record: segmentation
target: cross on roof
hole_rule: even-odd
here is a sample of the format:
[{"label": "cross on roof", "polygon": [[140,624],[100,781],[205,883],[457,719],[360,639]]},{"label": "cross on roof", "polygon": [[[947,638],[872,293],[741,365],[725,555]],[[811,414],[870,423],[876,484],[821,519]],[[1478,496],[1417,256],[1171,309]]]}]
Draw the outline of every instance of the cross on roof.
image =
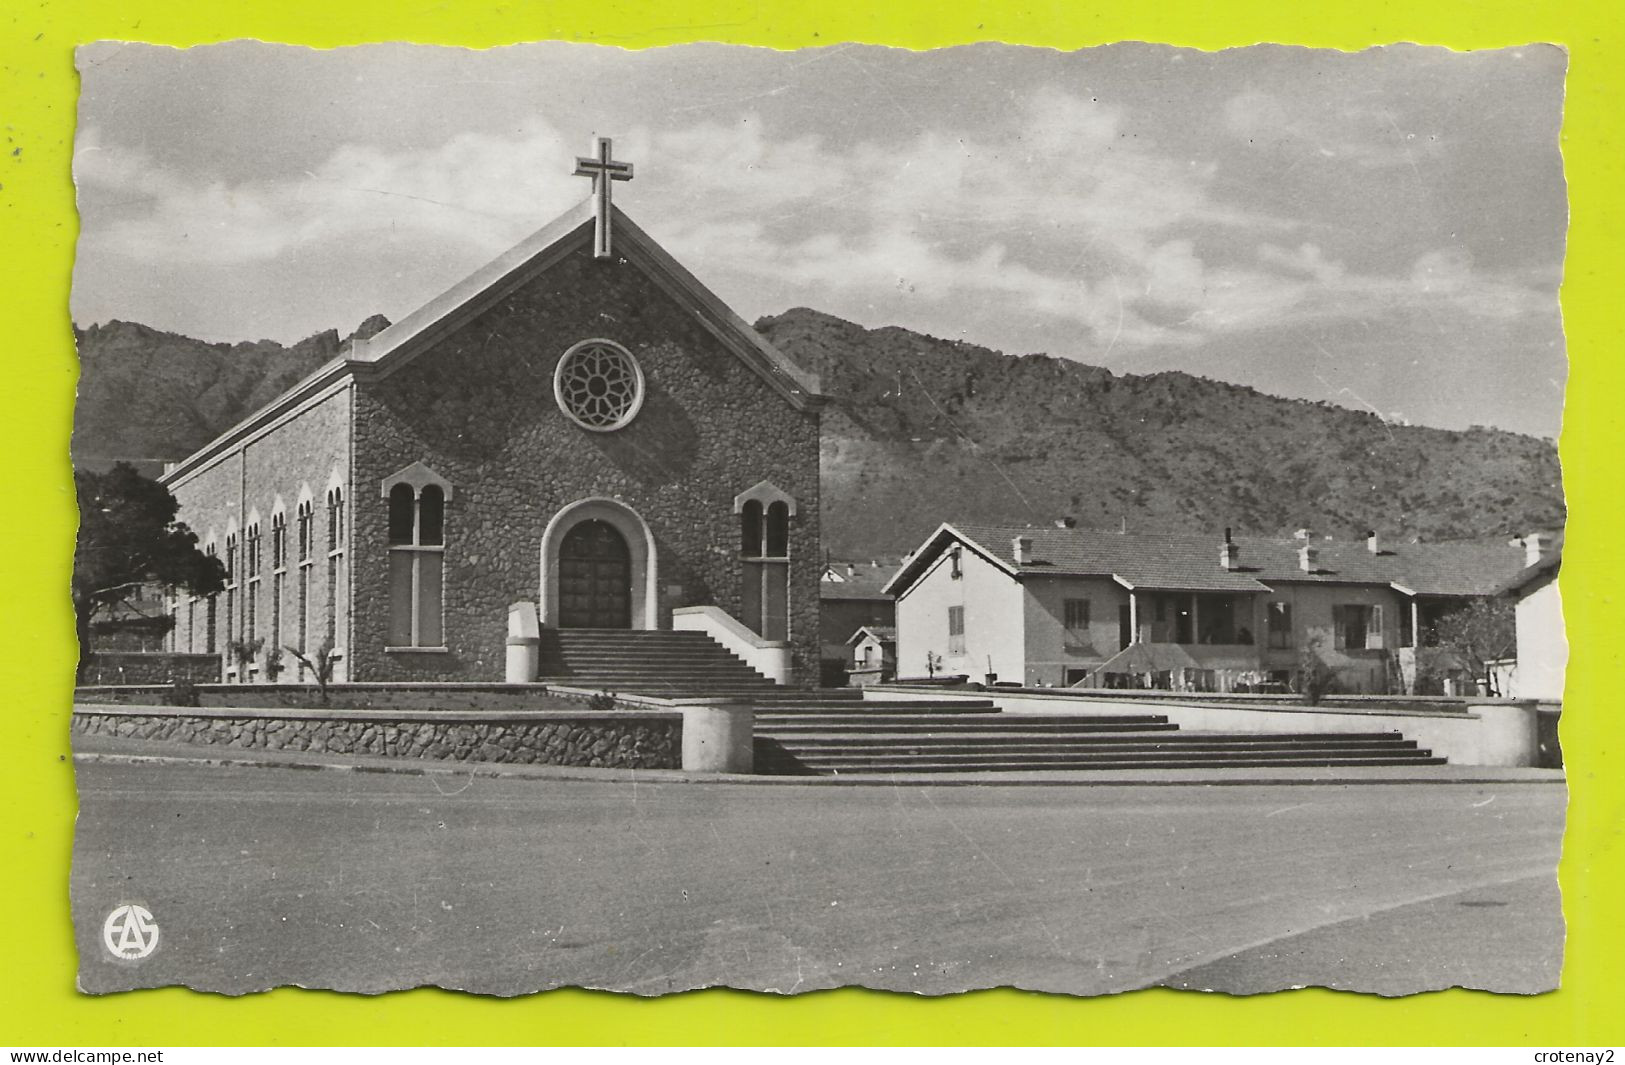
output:
[{"label": "cross on roof", "polygon": [[574,176],[591,176],[593,184],[595,228],[594,257],[600,259],[611,258],[611,227],[610,216],[612,182],[617,181],[630,181],[633,177],[633,164],[612,160],[612,139],[607,137],[594,137],[593,156],[577,157]]}]

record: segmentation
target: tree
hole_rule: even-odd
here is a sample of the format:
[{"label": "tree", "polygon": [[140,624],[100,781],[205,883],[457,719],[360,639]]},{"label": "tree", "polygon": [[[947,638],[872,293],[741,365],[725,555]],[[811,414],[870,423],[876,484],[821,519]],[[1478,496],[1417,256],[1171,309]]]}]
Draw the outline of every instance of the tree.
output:
[{"label": "tree", "polygon": [[81,653],[81,669],[92,648],[93,623],[136,596],[144,584],[158,584],[198,595],[216,594],[224,587],[225,569],[219,560],[198,550],[196,535],[183,523],[175,521],[178,504],[165,487],[139,473],[127,463],[119,463],[106,472],[75,471],[75,484],[81,517],[71,586]]},{"label": "tree", "polygon": [[1486,692],[1493,690],[1493,679],[1490,674],[1490,663],[1505,658],[1514,651],[1516,644],[1515,609],[1511,600],[1499,597],[1480,597],[1441,617],[1435,624],[1436,647],[1439,657],[1454,656],[1460,667],[1476,680],[1484,683]]}]

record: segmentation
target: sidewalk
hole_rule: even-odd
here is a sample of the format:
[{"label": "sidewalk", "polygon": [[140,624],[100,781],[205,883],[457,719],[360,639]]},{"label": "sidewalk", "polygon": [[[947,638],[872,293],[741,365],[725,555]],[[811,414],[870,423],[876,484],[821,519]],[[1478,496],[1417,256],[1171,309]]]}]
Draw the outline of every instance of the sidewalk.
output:
[{"label": "sidewalk", "polygon": [[487,762],[456,762],[396,757],[254,749],[78,735],[72,736],[75,762],[157,764],[449,776],[609,782],[728,784],[754,786],[1170,786],[1346,785],[1369,784],[1563,784],[1562,770],[1463,766],[1274,768],[1267,769],[1095,770],[889,774],[855,774],[835,776],[766,776],[696,773],[679,770],[593,768]]}]

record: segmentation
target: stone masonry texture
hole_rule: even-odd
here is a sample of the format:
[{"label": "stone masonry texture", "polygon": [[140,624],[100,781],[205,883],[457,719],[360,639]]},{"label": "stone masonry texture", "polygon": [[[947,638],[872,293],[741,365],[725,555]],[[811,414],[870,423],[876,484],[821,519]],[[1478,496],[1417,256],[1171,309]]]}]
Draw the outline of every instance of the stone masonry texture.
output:
[{"label": "stone masonry texture", "polygon": [[[296,643],[298,588],[295,507],[307,486],[314,503],[315,529],[305,646],[315,648],[335,612],[342,658],[335,679],[359,681],[497,681],[503,679],[508,606],[540,597],[542,535],[551,517],[582,498],[614,498],[643,517],[656,541],[660,628],[676,606],[713,605],[740,617],[743,577],[733,497],[766,479],[797,499],[790,544],[790,635],[797,681],[817,683],[819,649],[819,428],[817,411],[798,411],[637,266],[623,259],[595,260],[584,244],[384,377],[363,370],[346,386],[174,484],[183,519],[222,550],[228,525],[241,532],[250,512],[259,512],[264,558],[254,630],[263,637],[270,632],[272,590],[270,513],[279,495],[287,516],[289,564],[282,591],[282,644]],[[445,515],[444,652],[386,651],[389,611],[386,479],[417,461],[424,463],[453,486]],[[554,402],[553,375],[558,361],[573,344],[592,337],[615,341],[634,353],[646,378],[645,401],[633,423],[615,432],[593,433],[572,423]],[[337,602],[329,605],[326,490],[336,480],[345,488],[349,520]],[[183,597],[177,612],[176,649],[203,651],[204,639],[187,631],[188,606]],[[232,633],[244,633],[245,581],[239,578]],[[226,596],[220,596],[216,646],[224,660]],[[285,655],[283,681],[306,679]],[[200,625],[205,603],[193,606]]]},{"label": "stone masonry texture", "polygon": [[467,762],[487,762],[613,768],[680,768],[681,721],[628,716],[624,721],[552,719],[547,721],[386,721],[320,717],[235,717],[85,713],[75,713],[72,728],[77,733],[126,739],[178,741],[198,745],[300,752],[369,755]]},{"label": "stone masonry texture", "polygon": [[[542,532],[556,512],[581,498],[613,497],[642,516],[656,539],[661,628],[675,606],[714,604],[739,618],[743,578],[733,497],[765,479],[795,497],[798,511],[791,528],[791,634],[797,678],[815,683],[818,663],[819,487],[818,415],[796,410],[634,265],[621,260],[597,261],[583,247],[387,378],[357,384],[354,534],[355,642],[352,679],[477,680],[502,677],[508,604],[539,597]],[[446,511],[445,654],[384,652],[388,610],[385,479],[420,460],[454,486]],[[634,422],[612,433],[590,433],[571,422],[555,403],[552,381],[558,360],[574,343],[601,336],[631,350],[646,376],[646,399]]]}]

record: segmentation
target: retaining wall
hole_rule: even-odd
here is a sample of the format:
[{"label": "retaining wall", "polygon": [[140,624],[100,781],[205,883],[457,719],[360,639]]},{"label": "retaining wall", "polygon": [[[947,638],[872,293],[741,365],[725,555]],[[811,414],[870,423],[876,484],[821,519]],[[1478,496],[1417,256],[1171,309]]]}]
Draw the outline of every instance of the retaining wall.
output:
[{"label": "retaining wall", "polygon": [[90,705],[76,705],[71,727],[74,733],[132,739],[165,740],[220,747],[385,756],[450,761],[512,763],[611,768],[669,769],[682,767],[682,713],[670,711],[540,712],[517,714],[447,711],[382,713],[370,711]]}]

